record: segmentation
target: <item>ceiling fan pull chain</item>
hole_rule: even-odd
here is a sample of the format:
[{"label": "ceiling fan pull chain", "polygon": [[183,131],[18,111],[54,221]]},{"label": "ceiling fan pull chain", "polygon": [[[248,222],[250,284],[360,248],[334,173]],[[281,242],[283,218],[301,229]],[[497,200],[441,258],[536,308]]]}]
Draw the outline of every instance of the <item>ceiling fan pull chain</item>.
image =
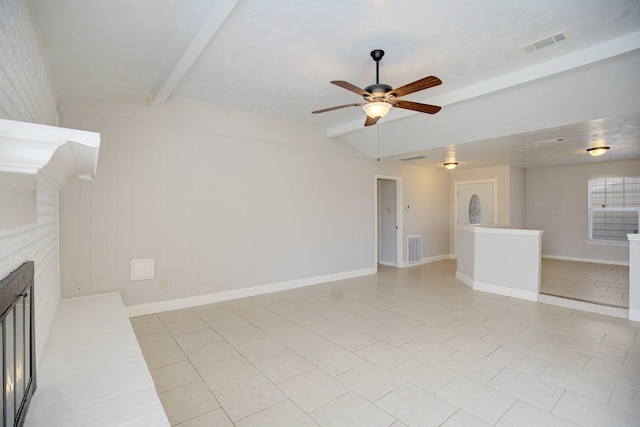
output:
[{"label": "ceiling fan pull chain", "polygon": [[377,135],[377,160],[379,163],[380,159],[380,136],[379,127],[379,123],[376,123]]}]

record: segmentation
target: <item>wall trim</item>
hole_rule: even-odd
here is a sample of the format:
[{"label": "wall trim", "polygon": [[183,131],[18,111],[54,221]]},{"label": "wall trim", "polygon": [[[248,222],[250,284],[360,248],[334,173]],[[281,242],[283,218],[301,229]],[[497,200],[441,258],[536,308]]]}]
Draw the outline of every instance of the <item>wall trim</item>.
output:
[{"label": "wall trim", "polygon": [[533,292],[500,286],[476,281],[457,271],[456,272],[455,277],[473,290],[491,293],[499,295],[532,301],[537,302],[538,300],[538,294]]},{"label": "wall trim", "polygon": [[173,310],[189,308],[197,306],[215,303],[276,292],[320,284],[335,281],[370,275],[377,273],[377,267],[344,272],[274,283],[246,288],[230,290],[195,296],[130,306],[126,307],[126,312],[129,317],[133,317]]},{"label": "wall trim", "polygon": [[505,296],[537,302],[538,300],[538,293],[534,292],[500,286],[491,284],[474,281],[473,284],[473,289],[481,291]]},{"label": "wall trim", "polygon": [[628,318],[633,321],[640,322],[640,309],[629,309]]},{"label": "wall trim", "polygon": [[461,282],[470,288],[473,289],[473,280],[465,275],[461,273],[458,271],[456,271],[455,275],[456,279],[460,280]]},{"label": "wall trim", "polygon": [[602,260],[583,258],[571,257],[552,255],[542,254],[542,258],[554,259],[561,260],[582,262],[586,262],[604,264],[614,265],[629,266],[629,262],[627,261]]},{"label": "wall trim", "polygon": [[543,230],[514,229],[498,228],[486,228],[483,226],[479,226],[475,227],[472,227],[473,232],[483,234],[481,233],[490,234],[507,234],[529,236],[542,236]]},{"label": "wall trim", "polygon": [[435,256],[427,257],[423,257],[420,261],[411,263],[403,262],[401,269],[402,268],[411,267],[419,265],[427,264],[440,261],[447,260],[451,259],[451,254],[444,254]]},{"label": "wall trim", "polygon": [[382,261],[379,260],[378,263],[379,264],[384,266],[393,267],[397,267],[395,263]]}]

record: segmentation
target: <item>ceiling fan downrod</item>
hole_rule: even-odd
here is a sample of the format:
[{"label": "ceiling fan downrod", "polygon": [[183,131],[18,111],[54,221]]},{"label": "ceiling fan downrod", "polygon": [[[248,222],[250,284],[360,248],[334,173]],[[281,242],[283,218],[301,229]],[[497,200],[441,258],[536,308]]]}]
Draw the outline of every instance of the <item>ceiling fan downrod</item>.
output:
[{"label": "ceiling fan downrod", "polygon": [[380,49],[374,49],[376,50],[371,51],[370,55],[376,63],[376,84],[379,84],[379,63],[380,61],[384,55],[384,51]]},{"label": "ceiling fan downrod", "polygon": [[376,83],[365,88],[365,91],[368,93],[363,97],[368,101],[381,101],[385,94],[391,91],[392,87],[388,85],[379,83],[379,65],[380,61],[384,55],[384,51],[380,49],[374,49],[370,54],[376,64]]}]

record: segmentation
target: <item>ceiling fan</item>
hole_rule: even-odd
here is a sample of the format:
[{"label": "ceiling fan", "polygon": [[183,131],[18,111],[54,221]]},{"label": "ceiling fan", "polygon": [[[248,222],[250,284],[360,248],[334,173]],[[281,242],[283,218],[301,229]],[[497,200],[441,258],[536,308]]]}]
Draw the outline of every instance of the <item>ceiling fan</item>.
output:
[{"label": "ceiling fan", "polygon": [[388,85],[379,83],[379,63],[384,55],[384,51],[379,49],[371,51],[371,57],[376,63],[376,83],[363,89],[345,81],[331,81],[331,83],[360,95],[364,98],[364,102],[347,104],[314,111],[311,113],[316,114],[354,106],[362,106],[367,115],[364,126],[370,126],[376,124],[379,119],[385,116],[392,107],[406,109],[430,114],[434,114],[440,111],[441,107],[432,105],[408,101],[400,100],[398,98],[409,94],[442,84],[442,81],[437,77],[433,76],[429,76],[395,89]]}]

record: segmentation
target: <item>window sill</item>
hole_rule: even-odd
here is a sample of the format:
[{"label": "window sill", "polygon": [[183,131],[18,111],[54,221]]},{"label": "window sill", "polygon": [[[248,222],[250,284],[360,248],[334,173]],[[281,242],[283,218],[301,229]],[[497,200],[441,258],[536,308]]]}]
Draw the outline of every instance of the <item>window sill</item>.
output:
[{"label": "window sill", "polygon": [[585,243],[591,245],[609,246],[613,246],[628,247],[630,242],[626,241],[622,241],[602,240],[591,240],[587,239],[586,238]]}]

